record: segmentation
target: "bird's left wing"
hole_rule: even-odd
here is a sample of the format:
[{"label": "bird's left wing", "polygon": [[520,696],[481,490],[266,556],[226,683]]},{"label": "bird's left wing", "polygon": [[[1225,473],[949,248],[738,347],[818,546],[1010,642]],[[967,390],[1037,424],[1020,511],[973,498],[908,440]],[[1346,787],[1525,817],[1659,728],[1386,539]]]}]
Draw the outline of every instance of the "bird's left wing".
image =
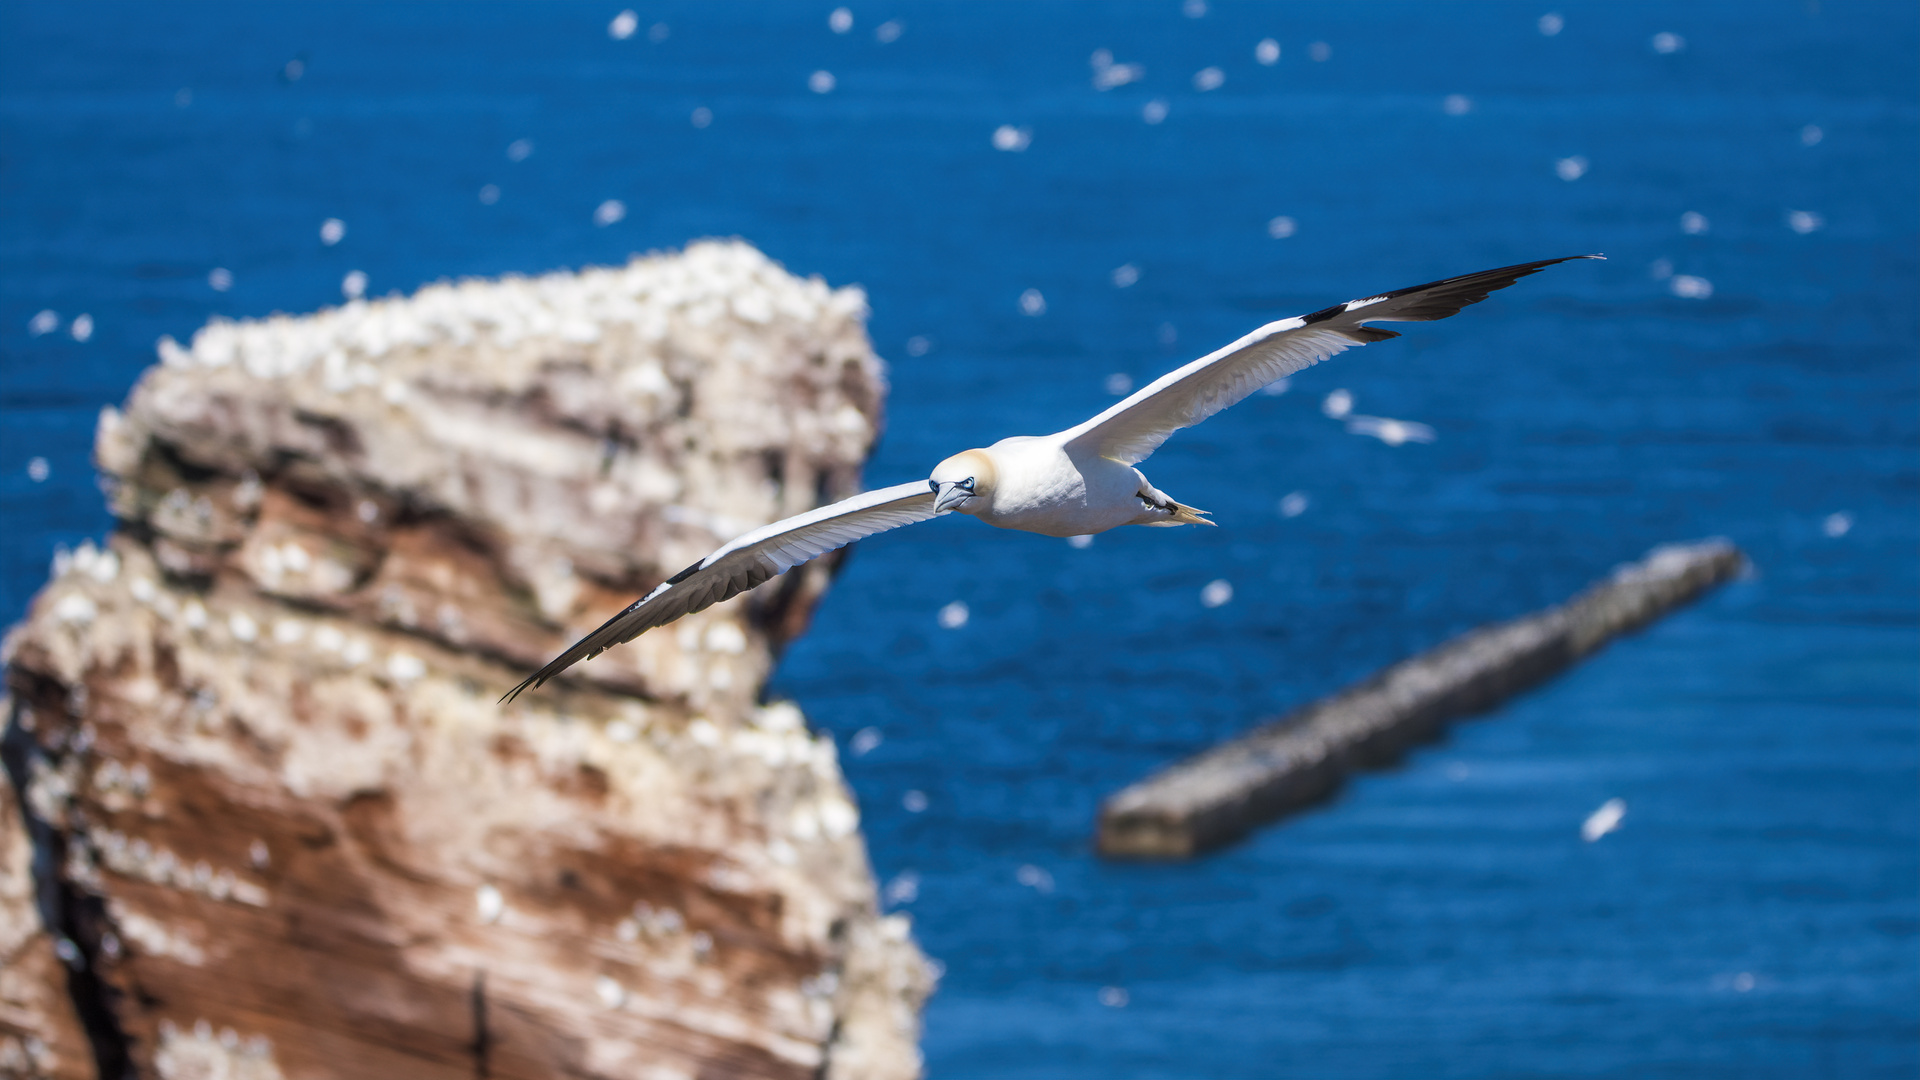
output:
[{"label": "bird's left wing", "polygon": [[748,590],[782,572],[866,536],[935,517],[934,496],[924,480],[871,491],[764,526],[734,540],[669,579],[579,641],[504,696],[509,701],[527,689],[540,686],[574,664],[645,632]]},{"label": "bird's left wing", "polygon": [[1146,459],[1176,430],[1191,426],[1240,401],[1267,384],[1353,347],[1400,336],[1394,332],[1363,325],[1373,321],[1429,321],[1445,318],[1528,275],[1569,259],[1601,258],[1594,254],[1526,263],[1442,280],[1336,305],[1311,314],[1270,323],[1215,352],[1171,372],[1081,425],[1053,436],[1069,447],[1132,465]]}]

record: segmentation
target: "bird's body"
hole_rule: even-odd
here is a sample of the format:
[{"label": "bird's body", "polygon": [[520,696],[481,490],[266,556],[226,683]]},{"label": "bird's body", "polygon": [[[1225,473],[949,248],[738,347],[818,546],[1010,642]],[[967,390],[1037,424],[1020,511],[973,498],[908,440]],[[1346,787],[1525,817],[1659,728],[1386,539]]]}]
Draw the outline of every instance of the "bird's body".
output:
[{"label": "bird's body", "polygon": [[[1060,537],[1095,534],[1126,525],[1212,524],[1203,512],[1176,502],[1152,486],[1136,467],[1175,431],[1199,422],[1283,377],[1352,347],[1399,336],[1365,324],[1378,321],[1429,321],[1444,318],[1523,277],[1575,256],[1507,267],[1402,289],[1268,324],[1237,341],[1169,373],[1082,424],[1051,435],[1014,437],[948,457],[926,479],[871,491],[751,531],[665,581],[509,692],[508,699],[617,643],[760,584],[779,573],[865,536],[956,510],[994,526]],[[1420,440],[1424,426],[1367,418],[1397,427],[1366,432],[1391,443]]]}]

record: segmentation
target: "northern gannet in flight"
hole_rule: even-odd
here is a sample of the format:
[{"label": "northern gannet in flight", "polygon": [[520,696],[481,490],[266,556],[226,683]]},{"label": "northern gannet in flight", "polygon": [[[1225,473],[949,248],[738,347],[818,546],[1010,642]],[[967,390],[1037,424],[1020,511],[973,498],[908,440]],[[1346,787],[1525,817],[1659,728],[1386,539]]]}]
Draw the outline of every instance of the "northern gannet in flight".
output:
[{"label": "northern gannet in flight", "polygon": [[1197,424],[1269,384],[1350,348],[1400,336],[1365,324],[1382,321],[1430,321],[1445,318],[1528,275],[1560,262],[1603,256],[1583,255],[1520,264],[1387,292],[1271,323],[1162,377],[1084,423],[1052,435],[1009,437],[984,448],[966,450],[939,463],[927,479],[874,490],[764,526],[737,538],[665,581],[504,695],[507,701],[610,647],[759,585],[778,574],[866,536],[956,511],[974,516],[990,525],[1060,537],[1096,534],[1124,525],[1212,524],[1204,512],[1177,502],[1153,486],[1136,467],[1178,430]]}]

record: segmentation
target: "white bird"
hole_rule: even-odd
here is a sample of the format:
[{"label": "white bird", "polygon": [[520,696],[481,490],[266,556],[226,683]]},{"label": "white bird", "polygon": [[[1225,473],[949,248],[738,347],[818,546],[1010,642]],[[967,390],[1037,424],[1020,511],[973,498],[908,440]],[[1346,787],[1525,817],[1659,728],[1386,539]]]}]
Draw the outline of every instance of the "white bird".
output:
[{"label": "white bird", "polygon": [[1528,275],[1560,262],[1602,256],[1582,255],[1520,264],[1406,288],[1337,305],[1303,316],[1277,321],[1160,378],[1086,422],[1049,436],[1011,436],[984,448],[966,450],[939,463],[927,478],[867,492],[753,530],[672,576],[508,692],[506,701],[615,645],[738,594],[798,565],[870,535],[958,510],[993,526],[1061,537],[1092,535],[1125,525],[1170,526],[1215,523],[1155,488],[1136,467],[1179,429],[1194,425],[1278,380],[1352,347],[1400,336],[1365,324],[1382,321],[1430,321],[1445,318]]}]

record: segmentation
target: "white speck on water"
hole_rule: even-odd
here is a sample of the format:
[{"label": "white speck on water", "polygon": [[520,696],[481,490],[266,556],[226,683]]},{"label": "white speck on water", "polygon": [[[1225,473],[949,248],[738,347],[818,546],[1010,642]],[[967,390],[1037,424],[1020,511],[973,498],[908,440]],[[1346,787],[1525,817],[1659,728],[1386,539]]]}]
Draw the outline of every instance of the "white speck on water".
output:
[{"label": "white speck on water", "polygon": [[1261,388],[1260,393],[1265,396],[1281,396],[1289,392],[1291,388],[1291,378],[1284,376],[1266,384]]},{"label": "white speck on water", "polygon": [[889,20],[876,27],[874,34],[876,41],[882,44],[889,44],[898,40],[904,30],[904,25],[898,20]]},{"label": "white speck on water", "polygon": [[1092,546],[1094,542],[1094,536],[1089,534],[1081,534],[1067,537],[1066,540],[1069,546],[1075,549],[1083,550]]},{"label": "white speck on water", "polygon": [[1295,219],[1289,216],[1281,215],[1273,218],[1268,222],[1267,229],[1269,236],[1275,239],[1282,239],[1289,238],[1295,235],[1297,231],[1297,223]]},{"label": "white speck on water", "polygon": [[619,199],[609,199],[602,202],[595,210],[593,216],[594,223],[598,226],[605,227],[623,220],[627,212],[625,204]]},{"label": "white speck on water", "polygon": [[341,219],[335,218],[327,218],[321,225],[319,231],[319,238],[324,246],[333,246],[337,244],[344,238],[346,231],[345,223]]},{"label": "white speck on water", "polygon": [[1160,345],[1167,347],[1173,346],[1178,341],[1178,331],[1174,324],[1169,322],[1160,324],[1157,333],[1157,339]]},{"label": "white speck on water", "polygon": [[282,76],[288,83],[296,82],[304,75],[304,61],[298,58],[287,61],[283,67]]},{"label": "white speck on water", "polygon": [[71,337],[77,342],[83,343],[89,340],[94,330],[94,322],[90,314],[83,313],[72,320],[69,330]]},{"label": "white speck on water", "polygon": [[1254,54],[1256,61],[1263,66],[1273,66],[1278,62],[1282,54],[1281,46],[1274,38],[1265,38],[1256,44]]},{"label": "white speck on water", "polygon": [[491,884],[483,884],[476,890],[476,912],[482,923],[491,924],[497,921],[504,911],[504,899],[500,891]]},{"label": "white speck on water", "polygon": [[342,279],[341,290],[344,297],[350,301],[362,298],[365,294],[368,284],[368,276],[361,270],[350,270]]},{"label": "white speck on water", "polygon": [[620,1008],[626,1001],[626,991],[616,980],[604,975],[597,978],[595,984],[595,992],[602,1006],[610,1010]]},{"label": "white speck on water", "polygon": [[1047,307],[1045,299],[1041,292],[1037,289],[1029,288],[1022,292],[1018,301],[1021,312],[1030,317],[1037,317],[1046,313]]},{"label": "white speck on water", "polygon": [[1713,285],[1708,279],[1692,275],[1676,274],[1669,281],[1669,289],[1675,296],[1690,299],[1706,299],[1713,295]]},{"label": "white speck on water", "polygon": [[1613,798],[1608,800],[1586,818],[1581,826],[1581,835],[1584,841],[1591,843],[1612,832],[1617,830],[1626,813],[1626,803],[1621,798]]},{"label": "white speck on water", "polygon": [[970,611],[968,606],[964,601],[955,600],[942,607],[938,612],[937,621],[942,628],[950,630],[957,629],[965,626],[970,618]]},{"label": "white speck on water", "polygon": [[699,106],[694,109],[690,115],[690,124],[697,129],[704,129],[710,126],[713,120],[713,113],[711,109],[705,106]]},{"label": "white speck on water", "polygon": [[250,616],[243,612],[235,612],[228,618],[228,628],[232,636],[237,640],[243,643],[251,643],[258,637],[259,627],[256,621]]},{"label": "white speck on water", "polygon": [[1210,66],[1195,73],[1192,79],[1192,84],[1195,90],[1201,92],[1209,92],[1222,86],[1226,80],[1226,76],[1223,70],[1216,66]]},{"label": "white speck on water", "polygon": [[991,142],[995,149],[1007,152],[1022,152],[1028,148],[1032,139],[1031,129],[1004,124],[993,131]]},{"label": "white speck on water", "polygon": [[1331,57],[1331,46],[1322,40],[1309,44],[1309,57],[1316,62],[1324,62]]},{"label": "white speck on water", "polygon": [[1453,762],[1446,766],[1445,773],[1448,779],[1456,782],[1463,781],[1470,776],[1470,767],[1460,762]]},{"label": "white speck on water", "polygon": [[1323,414],[1332,419],[1343,419],[1351,413],[1354,403],[1353,395],[1346,389],[1340,388],[1332,391],[1324,398],[1321,407]]},{"label": "white speck on water", "polygon": [[217,292],[225,292],[231,289],[234,281],[232,273],[228,269],[217,267],[209,272],[207,281],[210,288]]},{"label": "white speck on water", "polygon": [[1105,986],[1098,991],[1098,999],[1101,1005],[1110,1008],[1124,1008],[1129,1004],[1130,996],[1126,989],[1116,986]]},{"label": "white speck on water", "polygon": [[915,871],[907,870],[897,875],[885,885],[883,892],[883,901],[886,907],[895,907],[913,902],[918,898],[920,879]]},{"label": "white speck on water", "polygon": [[848,747],[851,753],[856,757],[863,756],[880,746],[883,741],[883,734],[875,727],[865,727],[856,732],[849,740]]},{"label": "white speck on water", "polygon": [[1736,992],[1745,993],[1752,991],[1756,984],[1756,977],[1751,972],[1739,972],[1732,978],[1731,985]]},{"label": "white speck on water", "polygon": [[1650,264],[1649,269],[1650,276],[1655,280],[1665,280],[1671,278],[1674,273],[1674,266],[1670,259],[1660,258]]},{"label": "white speck on water", "polygon": [[629,10],[622,10],[610,22],[607,29],[609,37],[615,40],[627,40],[635,33],[638,27],[638,18],[636,12]]},{"label": "white speck on water", "polygon": [[1824,137],[1823,129],[1819,126],[1814,124],[1807,124],[1800,131],[1800,140],[1804,146],[1811,147],[1820,143]]},{"label": "white speck on water", "polygon": [[1555,160],[1555,174],[1564,181],[1571,182],[1580,179],[1589,171],[1590,163],[1584,156],[1576,155]]},{"label": "white speck on water", "polygon": [[1208,12],[1208,5],[1205,0],[1184,0],[1182,7],[1182,14],[1191,19],[1203,18]]},{"label": "white speck on water", "polygon": [[484,205],[496,205],[502,192],[497,185],[489,183],[480,188],[477,197],[479,202]]},{"label": "white speck on water", "polygon": [[671,32],[668,24],[661,22],[650,26],[648,33],[649,43],[658,44],[667,40]]},{"label": "white speck on water", "polygon": [[193,93],[191,88],[182,87],[175,92],[174,99],[174,104],[179,108],[186,108],[191,105],[193,98]]},{"label": "white speck on water", "polygon": [[1438,438],[1433,428],[1418,422],[1362,415],[1353,415],[1348,418],[1345,429],[1351,434],[1373,437],[1390,446],[1399,446],[1409,442],[1432,443]]},{"label": "white speck on water", "polygon": [[932,347],[931,339],[923,335],[915,335],[907,340],[905,347],[908,355],[918,357],[926,355]]},{"label": "white speck on water", "polygon": [[60,322],[59,314],[51,309],[45,309],[35,314],[28,322],[28,331],[30,336],[37,337],[53,332],[58,329]]},{"label": "white speck on water", "polygon": [[1299,516],[1307,510],[1310,504],[1309,498],[1303,491],[1293,491],[1282,497],[1278,505],[1278,511],[1283,518],[1294,518]]},{"label": "white speck on water", "polygon": [[1829,514],[1823,521],[1822,530],[1825,536],[1836,539],[1845,536],[1853,528],[1854,520],[1851,514],[1844,511]]},{"label": "white speck on water", "polygon": [[1449,116],[1460,116],[1468,114],[1472,109],[1472,101],[1467,95],[1455,93],[1447,95],[1443,102],[1443,111]]},{"label": "white speck on water", "polygon": [[1710,223],[1706,216],[1695,211],[1687,211],[1680,216],[1680,227],[1682,232],[1688,235],[1704,235],[1710,230]]},{"label": "white speck on water", "polygon": [[506,148],[506,155],[509,160],[516,163],[524,161],[531,156],[534,151],[534,145],[531,140],[524,138],[513,140]]},{"label": "white speck on water", "polygon": [[1156,98],[1147,102],[1142,109],[1142,118],[1148,125],[1158,125],[1166,119],[1169,113],[1169,105],[1165,99]]},{"label": "white speck on water", "polygon": [[902,806],[907,812],[916,814],[923,812],[928,808],[929,802],[928,796],[918,789],[905,792],[902,798]]},{"label": "white speck on water", "polygon": [[1032,864],[1023,864],[1016,870],[1016,879],[1019,884],[1032,888],[1043,894],[1050,894],[1054,889],[1054,879],[1048,870]]},{"label": "white speck on water", "polygon": [[27,477],[34,483],[44,482],[50,476],[50,466],[48,460],[40,455],[29,459],[26,468]]},{"label": "white speck on water", "polygon": [[1563,16],[1557,13],[1548,13],[1541,16],[1537,23],[1538,30],[1544,36],[1556,36],[1563,30],[1565,22]]},{"label": "white speck on water", "polygon": [[1229,582],[1223,579],[1216,579],[1202,588],[1200,595],[1200,601],[1203,606],[1210,609],[1220,607],[1230,602],[1233,597],[1233,587]]},{"label": "white speck on water", "polygon": [[1145,76],[1144,65],[1134,62],[1116,63],[1110,50],[1102,48],[1092,54],[1090,62],[1092,69],[1092,85],[1098,91],[1104,92],[1117,87],[1142,80]]},{"label": "white speck on water", "polygon": [[809,75],[808,86],[811,91],[817,94],[826,94],[832,92],[836,85],[836,79],[831,72],[824,70],[818,70]]},{"label": "white speck on water", "polygon": [[1111,279],[1114,286],[1118,288],[1127,288],[1138,282],[1140,275],[1140,270],[1135,264],[1127,263],[1113,270],[1111,274]]},{"label": "white speck on water", "polygon": [[1788,212],[1785,218],[1786,224],[1793,232],[1803,235],[1810,234],[1823,228],[1825,223],[1824,218],[1816,212],[1795,210]]},{"label": "white speck on water", "polygon": [[828,18],[828,25],[831,31],[836,34],[844,34],[849,32],[854,24],[854,17],[851,11],[845,7],[833,9]]},{"label": "white speck on water", "polygon": [[1104,388],[1109,395],[1116,396],[1123,396],[1131,392],[1133,385],[1132,377],[1123,371],[1108,375],[1104,381]]},{"label": "white speck on water", "polygon": [[1653,35],[1650,44],[1653,51],[1658,54],[1669,55],[1682,51],[1685,47],[1686,43],[1684,38],[1677,34],[1665,31]]}]

